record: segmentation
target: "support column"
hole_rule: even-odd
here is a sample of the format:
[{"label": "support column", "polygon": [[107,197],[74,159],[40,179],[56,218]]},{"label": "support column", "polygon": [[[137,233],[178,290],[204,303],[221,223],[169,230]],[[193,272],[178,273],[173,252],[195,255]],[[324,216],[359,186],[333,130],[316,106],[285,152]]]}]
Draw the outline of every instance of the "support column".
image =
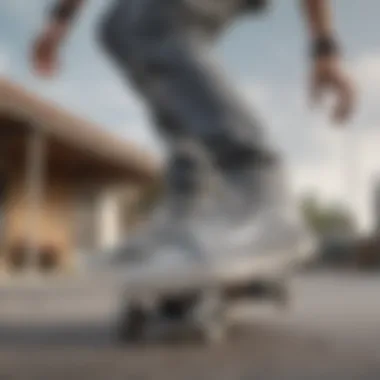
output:
[{"label": "support column", "polygon": [[118,243],[119,238],[120,234],[120,228],[119,205],[117,193],[111,190],[106,191],[102,195],[100,199],[99,206],[99,221],[98,225],[99,231],[99,244],[101,249],[106,249],[111,248]]},{"label": "support column", "polygon": [[31,131],[29,138],[28,136],[26,151],[26,179],[27,199],[26,234],[28,247],[27,251],[28,263],[28,268],[31,272],[37,269],[38,249],[38,245],[41,231],[40,218],[40,213],[42,205],[44,178],[44,168],[46,148],[45,143],[46,138],[43,132],[37,127]]}]

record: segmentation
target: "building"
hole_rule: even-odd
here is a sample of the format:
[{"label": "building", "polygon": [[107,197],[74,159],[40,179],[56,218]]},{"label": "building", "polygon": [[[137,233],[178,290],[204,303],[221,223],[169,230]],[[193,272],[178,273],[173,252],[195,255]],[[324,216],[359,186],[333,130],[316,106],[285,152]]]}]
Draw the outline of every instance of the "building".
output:
[{"label": "building", "polygon": [[372,209],[373,211],[374,232],[378,237],[380,233],[380,177],[377,176],[375,179],[373,189]]},{"label": "building", "polygon": [[2,268],[12,271],[28,267],[51,269],[70,267],[79,253],[89,253],[97,249],[114,245],[127,229],[119,212],[133,203],[136,196],[159,177],[160,168],[146,152],[105,132],[101,128],[68,113],[56,106],[40,99],[19,86],[4,79],[0,79],[0,234],[0,260]]}]

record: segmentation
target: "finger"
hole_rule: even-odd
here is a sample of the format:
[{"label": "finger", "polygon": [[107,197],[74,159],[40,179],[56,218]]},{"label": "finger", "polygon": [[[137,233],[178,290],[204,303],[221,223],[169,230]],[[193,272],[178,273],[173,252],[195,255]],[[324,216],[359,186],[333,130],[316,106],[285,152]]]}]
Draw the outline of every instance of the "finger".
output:
[{"label": "finger", "polygon": [[354,91],[352,87],[348,81],[344,77],[338,81],[336,86],[338,93],[338,97],[339,97],[337,105],[334,111],[334,118],[336,122],[341,123],[346,122],[353,113],[354,103]]},{"label": "finger", "polygon": [[43,64],[45,54],[42,45],[41,47],[41,43],[37,42],[33,48],[32,53],[32,65],[34,70],[38,72],[40,71]]},{"label": "finger", "polygon": [[49,77],[53,75],[56,69],[56,67],[55,63],[50,60],[45,58],[42,59],[38,57],[34,63],[33,67],[37,74],[44,77]]},{"label": "finger", "polygon": [[351,84],[347,81],[345,81],[344,85],[342,88],[342,93],[343,103],[340,117],[345,121],[352,115],[354,110],[355,96],[355,92]]},{"label": "finger", "polygon": [[49,77],[53,75],[55,71],[56,67],[56,61],[53,53],[47,50],[42,47],[40,47],[35,50],[33,57],[33,67],[37,74],[44,77]]}]

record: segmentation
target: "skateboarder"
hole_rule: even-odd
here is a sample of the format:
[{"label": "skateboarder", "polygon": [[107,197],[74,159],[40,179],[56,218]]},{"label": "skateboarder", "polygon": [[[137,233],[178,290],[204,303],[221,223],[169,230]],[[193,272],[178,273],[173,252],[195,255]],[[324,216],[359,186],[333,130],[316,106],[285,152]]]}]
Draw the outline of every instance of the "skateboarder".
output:
[{"label": "skateboarder", "polygon": [[[272,235],[282,235],[277,231],[300,232],[299,226],[285,216],[288,199],[282,173],[282,160],[266,139],[265,132],[249,110],[245,109],[211,57],[210,48],[225,29],[242,15],[257,14],[266,10],[268,0],[114,0],[99,26],[99,36],[103,47],[119,68],[123,77],[142,95],[153,121],[167,141],[170,152],[167,174],[168,189],[162,203],[168,219],[155,225],[153,235],[159,240],[148,239],[146,233],[140,242],[147,249],[156,249],[163,239],[177,248],[202,251],[202,244],[184,226],[180,221],[194,220],[203,182],[208,175],[203,173],[204,166],[195,146],[205,152],[211,165],[224,181],[225,195],[197,232],[223,224],[225,233],[219,231],[217,240],[233,242],[239,244],[250,239],[257,239],[257,224],[267,223],[262,229],[270,241]],[[302,9],[305,16],[310,41],[311,93],[316,101],[326,89],[336,94],[337,102],[333,114],[334,120],[341,123],[348,119],[353,108],[354,94],[350,81],[342,69],[339,45],[334,31],[329,0],[301,0]],[[45,76],[53,75],[58,67],[58,52],[80,7],[85,0],[59,0],[52,9],[49,20],[35,44],[33,52],[33,64],[38,73]],[[258,239],[265,239],[261,233]]]}]

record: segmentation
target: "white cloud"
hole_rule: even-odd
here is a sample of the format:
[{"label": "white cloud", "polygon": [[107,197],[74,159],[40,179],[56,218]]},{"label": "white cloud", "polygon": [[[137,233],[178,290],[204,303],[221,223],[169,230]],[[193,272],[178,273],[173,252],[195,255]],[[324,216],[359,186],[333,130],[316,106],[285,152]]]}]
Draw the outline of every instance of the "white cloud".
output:
[{"label": "white cloud", "polygon": [[380,109],[378,104],[378,100],[380,95],[380,53],[368,54],[361,57],[350,66],[350,68],[354,76],[359,93],[358,115],[359,123],[368,124],[367,127],[378,126],[380,125]]},{"label": "white cloud", "polygon": [[343,201],[357,216],[361,227],[365,229],[371,228],[372,218],[372,201],[374,180],[380,173],[380,131],[370,127],[357,125],[353,129],[339,130],[329,128],[321,123],[320,128],[314,131],[315,144],[324,147],[323,155],[319,155],[319,160],[299,162],[293,162],[291,166],[293,189],[297,194],[313,191],[322,199],[326,201],[333,200]]},{"label": "white cloud", "polygon": [[293,182],[293,187],[296,193],[300,194],[306,191],[315,191],[323,200],[339,200],[344,202],[356,213],[362,228],[366,229],[371,227],[372,218],[371,199],[373,195],[374,177],[380,174],[380,154],[379,150],[380,136],[380,131],[369,130],[358,133],[350,131],[339,134],[333,131],[320,133],[321,139],[328,149],[328,154],[318,162],[310,163],[299,163],[292,166]]},{"label": "white cloud", "polygon": [[351,67],[352,70],[356,78],[361,84],[360,88],[369,91],[380,91],[380,54],[368,54],[358,59]]}]

